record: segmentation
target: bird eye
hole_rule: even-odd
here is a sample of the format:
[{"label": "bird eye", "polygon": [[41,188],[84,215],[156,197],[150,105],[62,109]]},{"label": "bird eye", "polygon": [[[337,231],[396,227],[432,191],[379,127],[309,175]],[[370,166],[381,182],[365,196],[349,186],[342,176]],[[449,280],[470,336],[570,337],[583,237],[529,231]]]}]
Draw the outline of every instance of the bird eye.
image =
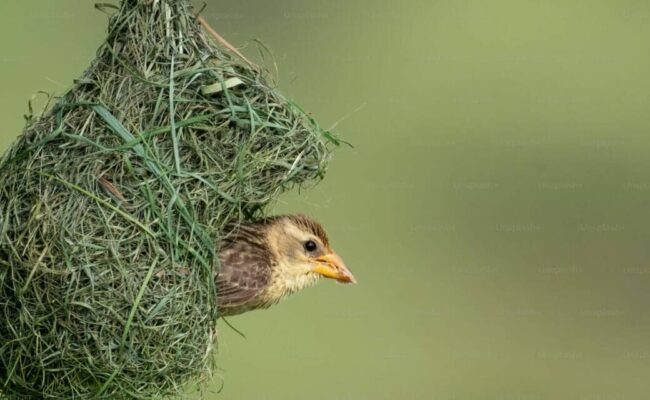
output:
[{"label": "bird eye", "polygon": [[304,247],[306,251],[311,252],[315,251],[316,250],[318,246],[317,245],[314,241],[310,240],[306,242],[305,241]]}]

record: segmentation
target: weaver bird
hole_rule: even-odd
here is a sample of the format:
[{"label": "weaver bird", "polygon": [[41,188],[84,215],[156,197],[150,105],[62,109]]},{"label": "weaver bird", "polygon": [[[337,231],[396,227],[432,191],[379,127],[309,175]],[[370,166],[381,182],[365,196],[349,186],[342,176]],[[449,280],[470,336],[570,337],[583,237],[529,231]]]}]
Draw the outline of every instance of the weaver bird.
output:
[{"label": "weaver bird", "polygon": [[254,223],[238,225],[225,239],[219,252],[220,270],[216,279],[219,311],[220,316],[230,316],[257,309],[270,307],[289,295],[314,284],[322,277],[329,278],[344,283],[356,283],[355,279],[340,257],[331,249],[327,235],[321,225],[311,218],[302,215],[273,217]]}]

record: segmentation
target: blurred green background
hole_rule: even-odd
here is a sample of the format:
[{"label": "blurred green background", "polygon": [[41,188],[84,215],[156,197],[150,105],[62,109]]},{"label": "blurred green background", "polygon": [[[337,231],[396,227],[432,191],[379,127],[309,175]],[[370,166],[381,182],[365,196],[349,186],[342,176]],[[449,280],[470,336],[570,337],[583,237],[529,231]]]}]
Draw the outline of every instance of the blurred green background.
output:
[{"label": "blurred green background", "polygon": [[[544,399],[623,400],[650,398],[650,245],[650,3],[642,1],[472,1],[404,0],[400,1],[208,0],[204,15],[221,34],[254,58],[253,38],[261,38],[275,53],[282,90],[355,146],[338,150],[326,180],[313,190],[283,197],[274,212],[308,212],[324,222],[336,247],[361,282],[355,288],[324,282],[277,307],[230,319],[247,339],[221,324],[217,376],[208,399],[332,399],[533,400]],[[89,63],[104,37],[106,18],[87,0],[4,0],[0,2],[0,149],[4,150],[21,130],[28,99],[39,90],[62,93]]]}]

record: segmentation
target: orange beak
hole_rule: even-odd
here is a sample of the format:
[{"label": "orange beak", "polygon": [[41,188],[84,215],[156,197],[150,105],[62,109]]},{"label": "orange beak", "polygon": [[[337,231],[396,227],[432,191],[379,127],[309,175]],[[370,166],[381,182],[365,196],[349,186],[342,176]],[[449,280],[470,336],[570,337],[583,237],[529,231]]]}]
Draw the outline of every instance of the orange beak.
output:
[{"label": "orange beak", "polygon": [[334,279],[339,282],[344,283],[356,283],[356,280],[341,258],[336,253],[332,252],[332,253],[319,257],[315,259],[315,264],[313,271],[327,278]]}]

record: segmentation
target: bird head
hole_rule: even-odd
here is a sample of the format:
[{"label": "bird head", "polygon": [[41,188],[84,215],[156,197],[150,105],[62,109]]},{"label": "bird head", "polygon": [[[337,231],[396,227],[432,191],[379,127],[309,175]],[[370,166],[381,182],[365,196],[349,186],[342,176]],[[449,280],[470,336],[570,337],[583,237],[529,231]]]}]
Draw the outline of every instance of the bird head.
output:
[{"label": "bird head", "polygon": [[332,279],[342,283],[356,283],[356,280],[340,256],[335,253],[331,247],[326,233],[322,226],[316,221],[304,215],[291,215],[273,218],[267,226],[266,236],[268,241],[270,250],[274,254],[277,264],[275,268],[277,277],[284,282],[285,286],[292,292],[298,290],[322,277]]},{"label": "bird head", "polygon": [[314,284],[322,277],[329,278],[342,283],[356,283],[356,280],[341,258],[332,250],[327,236],[321,225],[311,218],[301,215],[289,215],[273,217],[254,222],[237,225],[225,239],[220,250],[220,268],[217,278],[217,289],[220,314],[226,316],[234,315],[256,309],[268,307],[278,302],[288,295]]}]

